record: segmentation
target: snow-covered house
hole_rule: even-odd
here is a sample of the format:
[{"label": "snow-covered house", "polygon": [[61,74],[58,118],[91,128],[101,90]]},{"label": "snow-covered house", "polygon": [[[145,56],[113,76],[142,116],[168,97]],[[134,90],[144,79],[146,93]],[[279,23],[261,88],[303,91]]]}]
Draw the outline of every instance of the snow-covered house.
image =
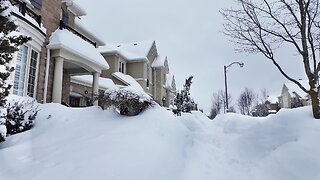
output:
[{"label": "snow-covered house", "polygon": [[139,83],[143,90],[153,97],[156,102],[163,106],[169,106],[173,99],[172,95],[175,91],[175,81],[172,75],[169,75],[169,67],[167,57],[159,55],[157,49],[155,41],[144,41],[142,42],[129,43],[113,44],[108,44],[105,46],[99,48],[101,53],[105,58],[110,66],[110,69],[104,70],[100,76],[112,79],[116,84],[121,85],[130,85],[131,82],[128,82],[125,76],[131,76],[135,81]]},{"label": "snow-covered house", "polygon": [[[285,83],[282,88],[281,94],[278,98],[279,100],[279,104],[280,108],[293,108],[303,106],[311,105],[311,100],[309,95],[301,89],[295,84],[291,82],[289,83]],[[304,80],[300,80],[299,82],[307,89],[309,89],[309,86],[308,81]]]},{"label": "snow-covered house", "polygon": [[278,112],[276,111],[278,111],[280,107],[279,106],[279,102],[278,102],[279,100],[277,96],[268,96],[266,101],[265,104],[267,105],[268,113],[270,114],[274,114]]},{"label": "snow-covered house", "polygon": [[16,17],[21,32],[33,39],[20,47],[19,51],[15,54],[14,63],[16,69],[12,77],[14,81],[14,87],[11,93],[22,96],[30,96],[35,98],[40,102],[64,102],[69,103],[75,97],[71,87],[71,77],[77,75],[89,75],[92,80],[91,91],[97,94],[99,87],[99,79],[101,71],[109,68],[108,64],[100,53],[96,47],[105,45],[101,38],[94,33],[81,23],[80,17],[86,15],[85,10],[77,3],[73,0],[10,0],[12,6],[12,15]]}]

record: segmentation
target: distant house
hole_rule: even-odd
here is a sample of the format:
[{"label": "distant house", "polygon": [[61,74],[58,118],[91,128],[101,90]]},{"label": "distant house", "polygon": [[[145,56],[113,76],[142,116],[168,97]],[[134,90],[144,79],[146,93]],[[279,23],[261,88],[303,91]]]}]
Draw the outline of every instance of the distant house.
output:
[{"label": "distant house", "polygon": [[[293,108],[302,106],[306,106],[311,105],[311,100],[309,95],[301,89],[295,84],[291,82],[289,83],[285,83],[282,88],[281,95],[277,98],[279,98],[279,104],[280,108]],[[307,89],[309,89],[309,86],[308,81],[304,80],[300,80],[299,82]]]},{"label": "distant house", "polygon": [[173,104],[173,99],[176,88],[175,85],[175,80],[173,75],[169,73],[169,69],[168,60],[166,56],[159,55],[157,49],[155,41],[143,41],[143,42],[112,44],[107,45],[99,48],[100,52],[104,57],[110,66],[110,69],[102,71],[101,77],[108,78],[112,79],[115,84],[127,86],[128,85],[133,85],[131,79],[134,79],[142,88],[146,92],[158,103],[163,106],[167,107],[171,104]]},{"label": "distant house", "polygon": [[265,103],[267,107],[268,110],[268,114],[274,114],[280,109],[278,99],[276,96],[268,96],[268,97]]}]

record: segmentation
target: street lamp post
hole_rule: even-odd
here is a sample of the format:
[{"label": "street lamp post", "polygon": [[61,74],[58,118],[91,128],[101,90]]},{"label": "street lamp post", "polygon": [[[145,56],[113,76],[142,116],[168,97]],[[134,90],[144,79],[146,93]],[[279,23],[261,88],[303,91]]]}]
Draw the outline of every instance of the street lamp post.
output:
[{"label": "street lamp post", "polygon": [[227,84],[227,69],[234,64],[238,64],[241,68],[242,66],[243,68],[244,64],[243,62],[239,62],[235,61],[237,62],[232,62],[232,63],[226,66],[227,65],[224,65],[224,69],[225,85],[225,96],[226,108],[225,112],[228,111],[229,108],[228,103],[228,99]]}]

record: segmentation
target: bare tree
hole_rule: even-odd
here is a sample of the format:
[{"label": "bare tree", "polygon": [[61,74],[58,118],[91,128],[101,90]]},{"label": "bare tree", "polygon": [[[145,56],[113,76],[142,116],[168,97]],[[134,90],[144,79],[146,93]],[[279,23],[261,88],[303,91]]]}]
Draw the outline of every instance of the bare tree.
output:
[{"label": "bare tree", "polygon": [[260,94],[261,92],[261,98],[260,96],[261,103],[264,103],[268,100],[269,94],[268,90],[266,88],[262,88],[264,89],[261,89]]},{"label": "bare tree", "polygon": [[[319,54],[319,37],[320,33],[319,20],[319,0],[236,0],[240,6],[238,9],[224,9],[220,12],[224,17],[226,21],[224,24],[224,32],[227,36],[231,37],[233,42],[238,45],[237,50],[249,53],[262,53],[267,59],[271,61],[285,78],[294,83],[311,96],[313,115],[315,118],[320,119],[318,93],[319,91],[317,83],[320,66],[318,54]],[[301,58],[306,76],[307,76],[310,88],[304,87],[299,81],[288,74],[279,63],[279,58],[275,52],[280,48],[290,48],[296,52]]]},{"label": "bare tree", "polygon": [[219,114],[224,105],[224,100],[223,91],[221,90],[216,93],[213,93],[212,108],[213,110],[213,108],[217,110],[218,114]]},{"label": "bare tree", "polygon": [[254,104],[253,104],[257,96],[256,95],[251,89],[245,88],[245,89],[240,95],[237,102],[238,104],[239,110],[240,108],[240,113],[243,114],[250,115],[251,112],[253,108]]}]

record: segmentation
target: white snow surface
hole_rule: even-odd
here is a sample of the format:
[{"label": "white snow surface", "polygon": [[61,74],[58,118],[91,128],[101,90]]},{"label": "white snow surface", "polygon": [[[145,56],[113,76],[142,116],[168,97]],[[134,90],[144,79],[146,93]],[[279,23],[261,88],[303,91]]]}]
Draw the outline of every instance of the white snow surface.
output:
[{"label": "white snow surface", "polygon": [[147,56],[152,46],[155,41],[140,41],[142,42],[125,43],[121,43],[117,44],[107,43],[107,45],[105,46],[99,47],[99,51],[103,54],[104,53],[116,53],[122,56],[128,61],[148,61]]},{"label": "white snow surface", "polygon": [[135,180],[306,180],[320,180],[320,145],[318,141],[320,137],[320,121],[312,119],[311,108],[306,107],[290,110],[281,110],[275,115],[271,115],[265,118],[256,118],[234,114],[219,115],[212,121],[200,112],[194,112],[177,117],[165,109],[157,106],[148,109],[138,116],[130,117],[122,116],[111,110],[102,110],[98,107],[80,108],[69,108],[54,103],[42,105],[36,120],[35,127],[29,131],[8,137],[6,142],[0,144],[0,179],[21,180],[31,179],[36,180],[68,180],[73,179],[82,180],[95,179],[126,180],[130,179]]},{"label": "white snow surface", "polygon": [[37,27],[39,27],[42,32],[46,34],[47,30],[43,25],[42,23],[39,25],[36,20],[27,14],[24,15],[20,13],[19,8],[15,6],[11,6],[10,9],[10,10],[14,12],[22,17],[23,17],[28,21],[30,22]]},{"label": "white snow surface", "polygon": [[151,66],[152,67],[164,67],[165,66],[165,62],[167,58],[168,57],[164,56],[158,55],[154,61],[153,62]]},{"label": "white snow surface", "polygon": [[[79,75],[77,76],[71,76],[71,79],[73,81],[71,82],[84,84],[91,87],[93,82],[93,76],[91,75]],[[99,88],[100,88],[105,90],[111,88],[115,86],[114,82],[111,79],[107,78],[99,77]]]},{"label": "white snow surface", "polygon": [[173,89],[174,88],[172,82],[173,84],[174,79],[174,75],[170,73],[169,72],[166,76],[166,84],[165,82],[166,88]]},{"label": "white snow surface", "polygon": [[143,90],[143,89],[139,83],[131,76],[126,74],[124,74],[120,72],[116,72],[111,75],[113,76],[127,85],[134,87],[139,90]]},{"label": "white snow surface", "polygon": [[53,49],[58,49],[62,48],[91,62],[97,65],[103,69],[109,69],[109,65],[108,64],[104,58],[95,47],[84,40],[65,29],[63,30],[58,29],[54,31],[50,37],[50,42],[48,46],[48,48]]},{"label": "white snow surface", "polygon": [[99,35],[98,31],[97,33],[95,29],[81,21],[81,19],[77,18],[75,18],[75,21],[74,21],[76,29],[81,31],[83,33],[87,35],[99,44],[97,45],[100,46],[105,45],[105,43],[101,35]]}]

